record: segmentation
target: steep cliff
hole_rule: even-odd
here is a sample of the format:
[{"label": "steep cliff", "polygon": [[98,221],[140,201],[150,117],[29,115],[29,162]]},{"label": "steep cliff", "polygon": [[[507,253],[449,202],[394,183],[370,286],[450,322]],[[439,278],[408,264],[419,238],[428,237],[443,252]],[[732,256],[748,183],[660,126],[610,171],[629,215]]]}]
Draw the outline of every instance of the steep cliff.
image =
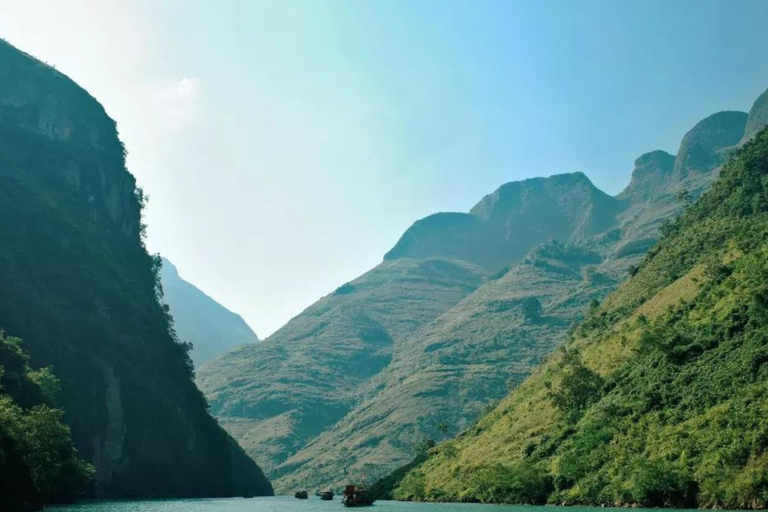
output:
[{"label": "steep cliff", "polygon": [[92,492],[101,496],[197,496],[271,493],[271,487],[259,469],[207,413],[205,400],[192,381],[191,365],[184,345],[177,342],[169,326],[169,313],[159,304],[159,261],[147,255],[142,239],[141,210],[143,195],[125,166],[124,150],[114,124],[99,103],[69,78],[5,43],[0,41],[0,328],[25,340],[32,367],[52,366],[61,381],[61,400],[79,455],[97,467]]}]

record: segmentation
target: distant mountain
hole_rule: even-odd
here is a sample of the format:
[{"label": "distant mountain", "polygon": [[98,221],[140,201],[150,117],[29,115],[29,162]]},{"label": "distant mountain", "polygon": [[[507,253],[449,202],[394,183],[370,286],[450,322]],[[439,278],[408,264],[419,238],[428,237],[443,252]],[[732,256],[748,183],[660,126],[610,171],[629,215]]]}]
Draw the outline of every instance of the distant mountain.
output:
[{"label": "distant mountain", "polygon": [[161,281],[164,294],[164,302],[169,306],[174,322],[174,327],[180,340],[194,344],[190,356],[196,368],[207,361],[236,346],[244,344],[258,342],[257,336],[240,316],[227,309],[193,285],[181,278],[176,267],[169,260],[162,258]]},{"label": "distant mountain", "polygon": [[[0,328],[9,336],[23,338],[31,369],[52,366],[62,386],[56,402],[63,407],[78,455],[96,467],[90,495],[117,497],[162,497],[272,494],[272,488],[258,467],[208,413],[204,398],[193,382],[191,364],[184,348],[171,334],[168,315],[160,302],[159,261],[149,255],[144,247],[141,211],[145,197],[125,165],[125,152],[114,123],[98,102],[69,78],[0,40]],[[54,470],[55,457],[38,461],[45,470]],[[0,432],[7,427],[5,415],[0,420]],[[53,390],[48,378],[40,381]],[[67,453],[62,443],[60,455]]]},{"label": "distant mountain", "polygon": [[[599,191],[582,172],[508,183],[481,200],[469,213],[439,213],[418,221],[408,229],[379,266],[307,309],[260,345],[232,351],[200,369],[198,381],[221,422],[265,468],[279,490],[286,491],[298,486],[336,485],[363,476],[374,478],[409,461],[425,439],[446,439],[473,424],[483,410],[525,379],[548,353],[565,340],[569,326],[583,317],[592,302],[601,300],[618,286],[656,243],[662,226],[676,217],[690,201],[699,197],[716,178],[721,164],[740,142],[751,116],[738,112],[721,112],[701,121],[685,135],[676,156],[657,150],[637,158],[629,186],[615,198]],[[456,290],[435,303],[433,277],[404,278],[403,273],[439,261],[454,268],[471,268],[472,279],[461,283],[454,272],[444,273],[438,283]],[[374,316],[378,342],[367,343],[361,334]]]},{"label": "distant mountain", "polygon": [[714,186],[664,230],[664,234],[625,283],[589,315],[572,333],[567,343],[480,421],[454,439],[422,455],[419,462],[387,481],[399,499],[588,505],[623,505],[755,509],[768,507],[765,481],[768,476],[768,251],[768,129],[763,129],[726,164]]}]

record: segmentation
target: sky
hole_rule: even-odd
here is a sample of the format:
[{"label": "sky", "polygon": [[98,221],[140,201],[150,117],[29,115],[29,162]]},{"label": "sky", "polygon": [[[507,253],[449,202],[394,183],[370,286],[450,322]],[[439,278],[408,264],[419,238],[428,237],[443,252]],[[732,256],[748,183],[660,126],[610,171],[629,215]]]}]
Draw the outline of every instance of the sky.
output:
[{"label": "sky", "polygon": [[180,0],[0,0],[0,37],[64,72],[95,96],[115,120],[129,153],[127,165],[151,200],[146,211],[149,249],[172,260],[183,277],[244,318],[261,337],[267,336],[319,298],[376,265],[414,220],[439,211],[465,211],[505,182],[581,170],[601,189],[614,195],[628,184],[635,157],[656,148],[675,153],[683,134],[699,120],[720,110],[745,110],[768,85],[768,62],[762,56],[768,48],[768,2],[757,0],[593,1],[559,0],[202,1]]}]

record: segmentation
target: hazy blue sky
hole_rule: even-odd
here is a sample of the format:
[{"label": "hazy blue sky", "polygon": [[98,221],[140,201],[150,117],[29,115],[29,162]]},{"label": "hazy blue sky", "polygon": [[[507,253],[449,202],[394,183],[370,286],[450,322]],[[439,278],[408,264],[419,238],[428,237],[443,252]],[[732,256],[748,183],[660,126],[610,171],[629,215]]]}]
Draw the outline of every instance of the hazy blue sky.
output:
[{"label": "hazy blue sky", "polygon": [[315,300],[375,265],[414,220],[437,211],[466,211],[483,196],[509,180],[581,170],[606,192],[618,193],[628,182],[634,158],[657,147],[674,153],[683,134],[698,120],[721,109],[745,110],[768,85],[768,1],[539,1],[249,1],[212,1],[0,0],[0,36],[65,72],[96,96],[115,119],[129,151],[129,167],[149,195],[149,247],[174,261],[183,276],[244,317],[261,336],[269,334]]}]

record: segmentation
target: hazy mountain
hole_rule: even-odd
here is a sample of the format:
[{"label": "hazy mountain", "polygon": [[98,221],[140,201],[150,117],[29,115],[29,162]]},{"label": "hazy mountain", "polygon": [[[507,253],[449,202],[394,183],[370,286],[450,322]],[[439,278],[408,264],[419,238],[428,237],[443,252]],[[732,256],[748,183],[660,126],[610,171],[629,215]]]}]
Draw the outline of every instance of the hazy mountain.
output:
[{"label": "hazy mountain", "polygon": [[0,41],[0,329],[24,339],[32,369],[51,365],[61,381],[60,402],[80,456],[97,467],[92,492],[102,496],[221,496],[271,493],[271,486],[262,473],[207,412],[205,400],[192,381],[191,364],[184,349],[170,334],[168,314],[159,302],[159,262],[148,255],[143,243],[141,216],[143,195],[125,166],[125,151],[117,135],[116,124],[93,97],[64,75]]},{"label": "hazy mountain", "polygon": [[665,230],[665,235],[642,262],[637,272],[574,330],[568,342],[476,425],[430,452],[396,484],[395,497],[406,499],[531,503],[557,503],[724,508],[765,508],[768,447],[765,441],[768,430],[768,249],[768,130],[764,130],[726,165],[710,191]]},{"label": "hazy mountain", "polygon": [[239,315],[230,311],[193,285],[181,278],[177,269],[169,260],[162,258],[161,281],[164,294],[164,302],[169,306],[174,322],[174,327],[180,340],[193,343],[193,348],[189,354],[196,368],[203,363],[238,345],[257,342],[257,336]]}]

